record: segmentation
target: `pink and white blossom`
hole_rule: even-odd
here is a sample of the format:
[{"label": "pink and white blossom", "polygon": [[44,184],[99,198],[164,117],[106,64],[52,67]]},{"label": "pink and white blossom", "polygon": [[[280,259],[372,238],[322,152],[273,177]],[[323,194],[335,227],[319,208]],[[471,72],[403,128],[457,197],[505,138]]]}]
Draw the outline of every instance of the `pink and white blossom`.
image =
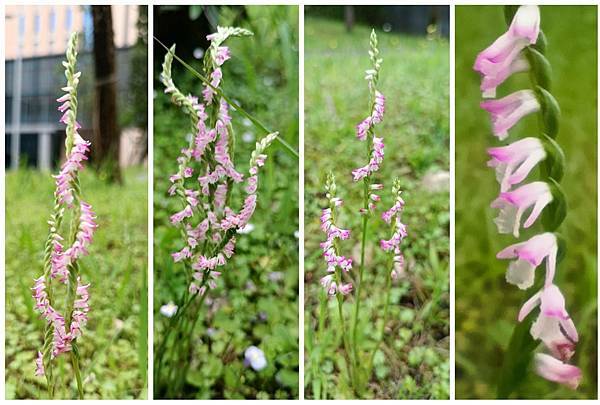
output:
[{"label": "pink and white blossom", "polygon": [[533,338],[541,340],[554,356],[563,361],[568,361],[574,353],[578,337],[577,331],[573,322],[566,310],[564,297],[558,287],[553,284],[549,284],[529,299],[521,308],[518,318],[519,322],[523,321],[532,310],[539,306],[540,308],[540,314],[536,320],[532,325],[530,332]]},{"label": "pink and white blossom", "polygon": [[481,89],[484,97],[489,98],[495,97],[497,87],[514,73],[527,70],[529,66],[522,54],[522,50],[527,46],[535,44],[539,35],[540,15],[538,6],[520,6],[515,14],[508,30],[477,56],[473,69],[482,75]]},{"label": "pink and white blossom", "polygon": [[487,151],[491,158],[488,162],[488,166],[495,168],[496,172],[496,177],[501,186],[501,192],[508,191],[512,186],[518,184],[523,181],[537,164],[546,158],[546,152],[542,143],[539,138],[532,137],[524,138],[506,146],[489,148]]},{"label": "pink and white blossom", "polygon": [[496,257],[500,259],[515,259],[509,265],[506,275],[507,282],[516,285],[521,289],[526,289],[532,286],[534,282],[535,270],[545,259],[546,265],[545,285],[549,285],[553,282],[556,266],[556,261],[558,249],[557,239],[554,233],[547,232],[535,236],[524,242],[517,243],[509,246],[498,253]]},{"label": "pink and white blossom", "polygon": [[524,117],[532,113],[539,111],[541,107],[539,102],[535,94],[532,90],[520,90],[500,99],[487,100],[480,103],[481,107],[490,113],[494,135],[500,140],[505,140],[508,136],[508,131]]},{"label": "pink and white blossom", "polygon": [[545,207],[552,202],[553,198],[550,188],[546,182],[538,181],[521,186],[513,191],[501,192],[499,197],[491,203],[491,208],[501,209],[498,215],[494,220],[500,233],[512,233],[515,237],[519,237],[519,232],[521,225],[521,219],[524,213],[530,208],[532,208],[530,215],[523,224],[523,228],[528,228],[535,222],[542,212]]},{"label": "pink and white blossom", "polygon": [[572,389],[577,389],[582,377],[582,372],[578,367],[565,363],[545,353],[537,353],[535,356],[535,369],[536,373],[547,380],[562,384]]},{"label": "pink and white blossom", "polygon": [[358,181],[366,177],[371,175],[375,172],[379,170],[380,166],[383,161],[384,155],[384,147],[383,138],[373,137],[373,146],[370,160],[368,164],[352,171],[353,179],[354,181]]}]

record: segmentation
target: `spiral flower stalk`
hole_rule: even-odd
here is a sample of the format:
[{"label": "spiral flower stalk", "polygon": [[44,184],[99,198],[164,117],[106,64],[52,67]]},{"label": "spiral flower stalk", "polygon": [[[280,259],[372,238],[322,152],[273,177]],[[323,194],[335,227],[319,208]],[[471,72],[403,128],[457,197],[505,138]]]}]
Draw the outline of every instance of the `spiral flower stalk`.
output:
[{"label": "spiral flower stalk", "polygon": [[[231,106],[221,90],[224,79],[222,67],[233,56],[225,43],[230,37],[243,37],[253,35],[249,30],[233,27],[218,27],[216,32],[206,37],[211,42],[203,60],[203,76],[208,79],[208,83],[204,83],[200,98],[184,94],[175,84],[172,78],[172,67],[175,45],[165,55],[161,80],[173,103],[181,109],[188,118],[190,130],[193,134],[188,144],[183,148],[177,160],[178,169],[169,179],[171,185],[167,193],[179,201],[180,207],[169,217],[172,225],[178,227],[181,233],[181,242],[178,250],[172,253],[173,261],[182,265],[186,272],[186,292],[178,304],[179,311],[171,320],[171,325],[166,331],[161,348],[166,346],[172,333],[177,333],[197,321],[197,312],[209,290],[217,288],[219,280],[229,261],[234,255],[239,231],[249,223],[257,207],[260,169],[265,165],[268,147],[279,137],[277,132],[267,134],[257,142],[249,160],[249,170],[244,174],[236,168],[233,157],[235,141],[230,113]],[[157,357],[155,379],[158,388],[168,390],[167,395],[177,395],[181,382],[185,379],[186,367],[164,376],[161,372],[163,365],[170,357],[174,365],[179,363],[177,359],[191,350],[191,340],[187,337],[170,348],[174,351],[162,350]],[[236,188],[240,188],[243,200],[237,209],[231,199],[232,193]]]},{"label": "spiral flower stalk", "polygon": [[[384,188],[383,184],[376,182],[374,178],[383,163],[384,155],[384,139],[374,133],[377,125],[382,123],[385,111],[385,98],[378,86],[382,63],[377,36],[373,29],[370,36],[369,57],[371,64],[365,75],[369,90],[369,113],[356,127],[356,138],[365,144],[366,165],[353,170],[352,175],[353,182],[363,182],[362,205],[358,210],[362,220],[360,260],[358,274],[351,275],[353,268],[353,260],[341,254],[341,245],[351,237],[351,231],[339,227],[339,213],[344,201],[337,196],[337,188],[333,173],[328,174],[325,185],[327,204],[321,213],[320,221],[321,229],[325,234],[325,240],[320,245],[327,268],[326,273],[320,280],[328,298],[336,298],[338,306],[339,326],[343,340],[349,383],[358,397],[362,396],[372,372],[373,358],[383,340],[383,331],[381,331],[379,339],[370,353],[366,353],[358,339],[359,319],[361,308],[361,288],[365,266],[365,251],[367,244],[367,236],[368,224],[381,198],[379,194]],[[398,179],[395,179],[393,188],[394,202],[391,208],[382,214],[382,219],[391,226],[393,236],[388,240],[381,240],[380,245],[384,253],[389,254],[389,273],[387,273],[384,307],[384,326],[388,311],[392,281],[404,272],[404,259],[400,249],[400,243],[406,236],[406,228],[400,219],[404,204],[402,197]],[[346,322],[343,305],[349,295],[355,295],[350,322]],[[347,323],[350,327],[350,333],[345,332]]]},{"label": "spiral flower stalk", "polygon": [[[82,138],[78,132],[81,126],[77,121],[77,90],[81,73],[76,71],[78,34],[74,33],[70,36],[66,53],[66,59],[63,63],[67,84],[61,89],[66,93],[57,100],[60,105],[57,109],[63,113],[59,121],[66,125],[66,160],[61,167],[59,174],[55,176],[56,189],[54,195],[55,205],[49,221],[49,232],[45,246],[43,274],[36,279],[32,289],[35,302],[35,308],[46,322],[43,348],[37,354],[35,376],[46,376],[50,397],[54,396],[54,384],[53,365],[55,358],[70,351],[80,399],[84,396],[79,369],[79,354],[76,345],[88,320],[89,304],[89,284],[83,284],[81,280],[79,259],[87,254],[97,226],[96,217],[91,206],[83,200],[78,175],[88,157],[90,143]],[[63,314],[57,308],[53,289],[62,286],[66,289],[67,299]],[[66,212],[71,212],[70,218],[68,248],[63,247],[63,219]]]},{"label": "spiral flower stalk", "polygon": [[[546,48],[543,34],[540,29],[540,12],[537,6],[506,7],[505,11],[510,20],[509,30],[476,57],[474,69],[482,75],[481,89],[483,97],[489,98],[481,103],[481,107],[490,113],[493,133],[501,142],[510,136],[510,130],[529,114],[539,114],[541,125],[539,136],[524,138],[506,145],[488,149],[490,160],[487,165],[494,168],[501,192],[490,206],[500,211],[495,221],[498,231],[519,238],[521,228],[528,228],[540,221],[544,232],[505,248],[497,254],[498,259],[511,259],[505,280],[525,291],[536,285],[535,269],[545,261],[546,269],[541,289],[525,302],[517,318],[518,322],[531,322],[530,335],[533,342],[541,341],[546,349],[533,355],[535,371],[544,378],[576,389],[582,376],[580,369],[568,363],[575,351],[578,335],[574,324],[566,310],[564,296],[554,282],[558,261],[564,254],[565,243],[557,232],[566,215],[566,200],[559,184],[564,170],[564,154],[555,139],[558,133],[560,110],[557,102],[550,92],[550,64],[544,55]],[[539,344],[518,343],[518,334],[516,329],[505,359],[505,374],[523,373],[511,369],[511,365],[521,365],[514,357],[527,358]],[[495,100],[497,88],[514,74],[526,71],[530,73],[532,89],[524,89]],[[500,378],[499,396],[506,397],[515,387],[508,387],[508,377]],[[541,166],[541,179],[525,183],[536,166]],[[529,316],[538,307],[538,318],[533,322]]]}]

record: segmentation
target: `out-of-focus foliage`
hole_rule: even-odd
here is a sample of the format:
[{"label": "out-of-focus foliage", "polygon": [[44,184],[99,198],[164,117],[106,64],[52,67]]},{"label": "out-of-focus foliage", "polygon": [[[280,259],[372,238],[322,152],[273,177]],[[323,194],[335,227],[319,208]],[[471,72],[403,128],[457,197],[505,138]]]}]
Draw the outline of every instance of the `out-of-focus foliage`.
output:
[{"label": "out-of-focus foliage", "polygon": [[[89,320],[82,337],[78,340],[81,357],[81,369],[86,399],[131,399],[146,398],[147,348],[147,181],[146,168],[130,168],[123,172],[126,186],[108,185],[86,170],[81,173],[81,183],[86,199],[93,207],[98,217],[98,227],[89,255],[80,260],[83,282],[91,283]],[[43,342],[44,322],[34,310],[34,301],[31,296],[33,280],[42,274],[43,251],[48,231],[47,223],[53,204],[54,181],[50,174],[29,170],[20,170],[6,173],[6,298],[5,307],[6,399],[35,398],[47,398],[46,378],[34,376],[35,367],[34,359]],[[77,391],[68,356],[59,356],[58,374],[67,378],[58,380],[56,398],[76,399]]]},{"label": "out-of-focus foliage", "polygon": [[[387,98],[385,118],[376,131],[385,141],[385,160],[375,178],[386,186],[377,210],[379,214],[392,204],[391,186],[394,176],[401,179],[406,205],[403,217],[410,233],[402,246],[406,259],[408,277],[395,283],[392,289],[390,313],[383,343],[374,360],[374,375],[368,386],[367,396],[375,398],[449,398],[449,263],[449,195],[448,191],[449,143],[449,47],[447,41],[378,32],[380,55],[384,58],[379,87]],[[318,280],[327,273],[318,244],[325,238],[319,227],[320,210],[326,205],[323,188],[326,173],[331,169],[336,176],[339,196],[344,200],[339,226],[352,229],[351,241],[341,243],[343,254],[352,256],[356,265],[350,276],[357,277],[359,264],[361,218],[357,211],[362,199],[362,184],[352,183],[351,170],[365,164],[364,144],[356,139],[354,126],[368,114],[368,89],[363,73],[370,65],[368,54],[370,28],[357,25],[351,34],[346,32],[342,23],[307,17],[305,21],[305,306],[305,392],[307,398],[349,398],[353,395],[348,385],[342,351],[342,333],[349,332],[338,328],[337,302],[330,300],[321,308],[324,292]],[[370,352],[375,344],[383,313],[387,257],[378,247],[379,238],[388,238],[389,228],[375,215],[370,224],[359,333],[360,346]],[[346,319],[351,319],[350,312],[353,302],[352,294],[345,299]]]},{"label": "out-of-focus foliage", "polygon": [[[298,161],[276,142],[266,151],[269,157],[260,175],[258,207],[251,221],[253,228],[249,234],[239,235],[235,255],[225,268],[217,289],[211,291],[194,332],[198,342],[190,355],[191,367],[182,396],[188,398],[298,398]],[[234,25],[253,30],[254,37],[230,39],[227,44],[231,49],[232,58],[224,64],[223,91],[272,130],[277,130],[286,141],[298,149],[298,8],[287,6],[219,7],[218,25]],[[167,196],[168,177],[177,170],[176,157],[187,142],[188,121],[163,93],[163,87],[157,87],[154,103],[154,201],[155,211],[154,261],[155,275],[154,282],[155,342],[159,342],[168,319],[159,313],[160,306],[177,299],[187,287],[182,267],[171,260],[170,253],[180,249],[180,232],[169,223],[168,216],[179,209],[175,200]],[[255,142],[264,135],[238,113],[231,111],[236,139],[234,162],[241,172],[247,171],[249,158]],[[202,84],[177,62],[173,62],[174,81],[181,90],[200,96]],[[265,352],[268,366],[259,373],[244,365],[244,351],[253,344]],[[156,45],[154,57],[162,59],[165,51]],[[200,72],[200,61],[188,61]],[[197,43],[207,45],[200,37]]]},{"label": "out-of-focus foliage", "polygon": [[[480,77],[472,69],[476,55],[506,30],[502,6],[471,7],[456,7],[456,324],[456,398],[494,398],[503,355],[513,330],[519,308],[526,299],[534,293],[533,289],[524,292],[505,282],[506,261],[496,260],[496,253],[516,240],[510,235],[499,235],[493,222],[497,212],[488,206],[500,191],[493,171],[486,167],[486,148],[500,143],[492,136],[488,114],[478,107],[481,97],[479,89]],[[597,286],[596,263],[597,236],[596,117],[597,60],[596,7],[557,7],[541,6],[541,26],[548,40],[546,55],[552,67],[552,92],[563,110],[557,140],[566,154],[565,176],[562,183],[569,207],[567,217],[560,230],[567,242],[566,258],[558,267],[555,281],[565,295],[568,310],[578,329],[580,340],[572,362],[583,369],[582,385],[576,392],[544,380],[531,371],[515,393],[515,397],[530,399],[555,398],[595,398],[597,394]],[[540,135],[536,118],[531,116],[510,131],[507,143],[526,136]],[[499,88],[498,96],[531,86],[527,74],[521,74],[511,78]],[[519,240],[525,240],[540,231],[541,225],[537,225],[522,234]],[[538,174],[532,173],[529,178],[536,179]]]}]

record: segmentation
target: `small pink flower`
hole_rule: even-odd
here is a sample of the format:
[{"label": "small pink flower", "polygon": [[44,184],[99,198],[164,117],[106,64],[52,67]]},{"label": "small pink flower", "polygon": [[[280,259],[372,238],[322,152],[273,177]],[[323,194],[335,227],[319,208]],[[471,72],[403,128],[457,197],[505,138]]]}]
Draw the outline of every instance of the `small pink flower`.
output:
[{"label": "small pink flower", "polygon": [[490,113],[493,126],[493,131],[495,136],[502,140],[508,138],[508,131],[524,117],[529,114],[536,112],[540,110],[540,104],[532,90],[520,90],[500,99],[482,101],[480,106]]},{"label": "small pink flower", "polygon": [[356,169],[352,171],[353,179],[354,181],[358,181],[372,174],[378,170],[380,166],[383,161],[384,155],[384,147],[383,138],[373,137],[373,149],[371,154],[371,158],[369,162],[366,166]]},{"label": "small pink flower", "polygon": [[231,56],[229,48],[225,46],[216,47],[215,62],[218,66],[221,66],[226,60],[230,59]]},{"label": "small pink flower", "polygon": [[44,376],[45,374],[44,366],[43,361],[43,355],[41,351],[38,351],[36,360],[35,361],[36,365],[35,376]]},{"label": "small pink flower", "polygon": [[581,381],[582,375],[581,371],[578,367],[568,364],[566,364],[556,359],[549,355],[542,353],[537,353],[535,356],[535,367],[536,373],[547,380],[565,385],[572,389],[576,389]]},{"label": "small pink flower", "polygon": [[383,117],[385,110],[385,98],[383,94],[378,91],[375,91],[375,97],[373,111],[372,116],[372,120],[373,124],[377,124],[383,122]]},{"label": "small pink flower", "polygon": [[506,192],[510,187],[523,181],[535,166],[546,157],[546,152],[542,143],[538,138],[528,137],[515,142],[507,146],[490,148],[487,151],[491,158],[488,162],[488,166],[496,168],[496,177],[501,186],[501,191]]},{"label": "small pink flower", "polygon": [[517,11],[507,32],[498,38],[494,43],[479,54],[476,59],[474,66],[474,70],[479,72],[483,77],[481,89],[484,97],[495,97],[496,87],[512,74],[518,72],[528,69],[528,65],[524,58],[521,56],[521,52],[525,47],[536,43],[539,33],[540,17],[539,8],[536,6],[521,6]]},{"label": "small pink flower", "polygon": [[552,233],[547,232],[542,234],[536,235],[526,241],[511,245],[499,252],[496,257],[499,259],[517,259],[510,263],[506,275],[506,281],[517,286],[521,289],[527,289],[533,285],[536,267],[546,260],[546,268],[545,285],[552,284],[555,271],[558,248],[556,236]]},{"label": "small pink flower", "polygon": [[532,310],[540,305],[540,313],[536,321],[533,323],[530,331],[533,338],[542,340],[545,345],[555,357],[557,357],[563,361],[567,361],[571,358],[575,351],[575,346],[578,341],[578,336],[577,331],[573,322],[566,310],[564,297],[558,287],[553,284],[544,286],[544,288],[529,299],[522,307],[519,313],[518,318],[519,322],[523,321]]},{"label": "small pink flower", "polygon": [[211,83],[212,87],[207,85],[204,89],[202,93],[206,104],[212,104],[213,98],[216,93],[212,88],[218,88],[220,84],[222,77],[222,72],[220,68],[216,68],[211,74]]},{"label": "small pink flower", "polygon": [[491,208],[501,209],[494,221],[496,224],[499,232],[504,234],[512,232],[515,237],[519,237],[519,231],[521,224],[521,218],[525,211],[531,207],[533,208],[529,216],[523,225],[524,229],[530,227],[537,219],[545,207],[552,202],[553,198],[551,191],[547,183],[539,181],[521,186],[513,191],[501,192],[499,197],[491,203]]},{"label": "small pink flower", "polygon": [[191,257],[191,252],[188,246],[185,246],[181,251],[177,252],[171,254],[172,257],[174,262],[178,262],[190,257]]},{"label": "small pink flower", "polygon": [[191,217],[194,214],[190,205],[187,205],[183,210],[171,216],[170,219],[171,223],[175,224],[179,223],[185,218]]},{"label": "small pink flower", "polygon": [[77,133],[74,134],[74,144],[71,152],[61,167],[59,174],[55,176],[56,192],[60,203],[65,204],[70,207],[74,201],[72,184],[79,170],[83,169],[83,161],[88,159],[86,155],[88,153],[90,143],[86,141]]},{"label": "small pink flower", "polygon": [[357,138],[363,142],[366,138],[367,134],[372,125],[372,118],[369,116],[362,121],[357,125],[356,130]]}]

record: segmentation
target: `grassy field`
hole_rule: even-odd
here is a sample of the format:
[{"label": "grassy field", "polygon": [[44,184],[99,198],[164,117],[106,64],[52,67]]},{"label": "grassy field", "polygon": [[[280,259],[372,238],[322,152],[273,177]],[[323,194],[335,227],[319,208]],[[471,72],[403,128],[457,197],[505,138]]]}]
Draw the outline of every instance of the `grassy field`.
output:
[{"label": "grassy field", "polygon": [[[211,291],[194,332],[198,343],[189,357],[191,365],[182,396],[186,398],[298,398],[298,390],[298,160],[275,142],[267,151],[268,159],[260,175],[257,209],[251,221],[253,231],[239,237],[235,256],[226,267],[217,289]],[[285,140],[298,149],[298,20],[297,7],[249,7],[244,10],[245,17],[240,18],[242,7],[220,7],[219,25],[235,24],[251,30],[256,34],[251,38],[234,39],[226,43],[231,49],[232,58],[224,64],[224,91],[269,128],[279,131]],[[160,306],[177,299],[186,287],[182,265],[173,263],[170,253],[180,247],[180,232],[169,223],[168,217],[178,208],[177,201],[167,195],[168,177],[178,169],[176,159],[186,140],[187,124],[182,114],[162,92],[163,86],[158,84],[155,102],[154,134],[155,184],[154,295],[155,343],[160,340],[168,319],[159,313]],[[249,158],[257,140],[263,135],[239,114],[232,112],[236,141],[235,163],[240,172],[247,173]],[[244,365],[244,352],[251,344],[265,351],[268,366],[259,373]],[[174,62],[174,81],[185,92],[200,93],[201,83]],[[155,56],[162,59],[165,53],[158,51]],[[238,200],[234,200],[233,206],[238,207]]]},{"label": "grassy field", "polygon": [[[88,168],[82,172],[81,181],[84,197],[93,207],[98,217],[98,229],[88,256],[81,260],[83,282],[90,282],[90,315],[83,337],[78,340],[82,359],[81,367],[86,399],[123,399],[146,398],[147,342],[147,181],[146,168],[127,169],[124,173],[125,186],[106,185]],[[6,399],[35,398],[46,398],[45,378],[34,376],[34,358],[42,344],[44,322],[35,311],[31,291],[33,280],[41,275],[43,250],[48,230],[47,221],[51,212],[54,183],[51,174],[28,170],[6,172],[6,276],[5,329]],[[77,397],[75,381],[71,378],[70,364],[66,355],[58,359],[67,379],[59,383],[56,394],[57,398],[73,399]]]},{"label": "grassy field", "polygon": [[[385,184],[378,213],[392,204],[391,187],[393,177],[400,176],[406,203],[404,218],[410,234],[403,244],[408,276],[393,286],[391,307],[383,345],[375,357],[375,377],[370,381],[366,396],[377,398],[449,398],[449,298],[448,294],[449,224],[449,196],[447,190],[433,191],[429,179],[447,173],[449,162],[449,97],[449,48],[446,40],[390,34],[378,31],[380,54],[384,59],[379,88],[387,96],[386,115],[377,134],[385,138],[385,160],[376,178]],[[357,26],[348,34],[342,23],[306,17],[305,23],[305,328],[305,392],[307,398],[347,398],[352,396],[345,379],[341,340],[343,331],[338,329],[337,304],[329,299],[325,313],[330,315],[319,328],[320,303],[324,294],[319,282],[326,269],[318,243],[326,238],[319,228],[320,211],[326,204],[323,189],[326,172],[332,170],[337,178],[338,196],[345,200],[341,223],[354,232],[351,241],[344,242],[344,251],[358,263],[360,248],[360,218],[356,211],[361,203],[362,187],[352,183],[350,171],[363,164],[364,144],[356,140],[354,126],[368,114],[368,90],[363,71],[369,67],[368,53],[370,27]],[[370,225],[364,284],[364,304],[359,325],[359,340],[368,348],[373,348],[383,312],[385,276],[386,255],[375,245],[389,231],[381,220],[373,219]],[[353,296],[347,296],[345,307],[349,319]]]},{"label": "grassy field", "polygon": [[[486,167],[486,148],[499,143],[492,137],[488,114],[480,108],[479,76],[471,69],[476,55],[506,30],[502,7],[459,7],[456,11],[456,392],[457,398],[494,398],[503,353],[512,332],[520,305],[533,293],[519,290],[503,281],[507,263],[495,259],[495,253],[515,240],[510,235],[498,235],[492,221],[496,213],[489,206],[499,189],[492,170]],[[579,389],[574,391],[546,381],[531,372],[515,394],[519,398],[595,398],[597,391],[597,279],[596,270],[597,222],[596,211],[597,201],[596,152],[597,80],[596,7],[550,7],[542,6],[541,11],[541,26],[548,39],[546,55],[553,69],[553,92],[563,111],[557,140],[566,154],[565,176],[562,183],[569,207],[567,217],[560,229],[568,244],[566,257],[557,271],[556,281],[565,295],[568,310],[578,329],[580,340],[573,362],[583,369],[583,379]],[[529,117],[511,131],[509,141],[539,133],[535,117]],[[522,74],[512,78],[500,88],[499,96],[529,86],[528,75]],[[541,229],[539,224],[521,236],[524,240]]]}]

